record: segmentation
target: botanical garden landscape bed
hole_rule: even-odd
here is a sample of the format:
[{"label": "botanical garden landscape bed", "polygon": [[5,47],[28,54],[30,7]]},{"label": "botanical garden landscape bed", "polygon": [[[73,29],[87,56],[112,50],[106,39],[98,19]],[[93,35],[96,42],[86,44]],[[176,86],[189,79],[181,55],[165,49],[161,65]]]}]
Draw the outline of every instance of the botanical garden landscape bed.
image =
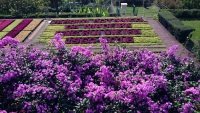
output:
[{"label": "botanical garden landscape bed", "polygon": [[[124,18],[90,18],[70,19],[72,18],[66,19],[53,19],[49,25],[40,37],[38,41],[38,42],[43,43],[49,43],[50,41],[56,33],[60,32],[66,35],[61,38],[67,43],[66,46],[71,47],[69,46],[75,45],[86,46],[94,42],[93,46],[99,46],[98,38],[102,35],[104,35],[104,38],[107,38],[110,45],[113,46],[116,40],[120,45],[120,43],[125,46],[141,46],[159,45],[157,46],[162,45],[160,48],[163,48],[163,45],[164,45],[162,41],[148,23],[141,18],[134,18],[130,17],[126,18],[122,17]],[[77,22],[75,22],[71,20],[75,20]],[[129,40],[128,42],[126,41]]]},{"label": "botanical garden landscape bed", "polygon": [[20,41],[21,42],[25,41],[28,36],[33,32],[42,21],[42,19],[0,19],[0,39],[4,38],[6,36],[10,36]]}]

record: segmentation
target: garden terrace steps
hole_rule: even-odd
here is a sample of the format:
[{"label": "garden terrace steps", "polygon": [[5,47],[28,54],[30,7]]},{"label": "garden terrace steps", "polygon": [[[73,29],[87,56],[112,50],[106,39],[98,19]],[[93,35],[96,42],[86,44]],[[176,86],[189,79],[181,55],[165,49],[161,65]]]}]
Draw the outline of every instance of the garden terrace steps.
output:
[{"label": "garden terrace steps", "polygon": [[[109,37],[115,35],[117,35],[115,37],[119,38],[119,37],[127,35],[130,36],[135,36],[136,34],[139,36],[145,35],[146,38],[146,36],[153,37],[157,37],[157,36],[153,30],[148,23],[148,22],[143,21],[142,18],[136,17],[132,18],[134,17],[123,18],[125,17],[119,18],[114,17],[110,18],[87,18],[71,19],[73,18],[67,19],[56,19],[52,20],[50,24],[43,33],[38,42],[46,42],[48,43],[49,41],[55,34],[60,32],[63,33],[65,40],[67,37],[72,38],[89,38],[87,37],[93,38],[97,38],[101,36],[99,35],[104,35],[106,38],[107,34]],[[85,26],[84,25],[84,29],[82,28],[83,26],[79,25],[74,25],[74,23],[76,24],[78,23],[83,24],[81,23],[94,24],[99,24],[96,29],[94,32],[94,28],[91,26]],[[110,26],[111,24],[107,26],[100,26],[103,24],[110,24],[108,23],[113,22],[117,23],[114,26]],[[108,28],[110,28],[110,30],[104,30]],[[75,43],[69,42],[69,44],[73,44]],[[84,44],[80,42],[76,44]],[[129,22],[129,24],[124,24],[127,22]],[[136,24],[132,24],[132,22],[134,23],[138,23]],[[131,28],[133,30],[127,30]],[[148,30],[146,29],[142,29],[144,28],[148,28]],[[98,19],[96,20],[91,20],[93,19]],[[117,24],[121,22],[122,24]],[[72,24],[70,25],[65,25],[67,24]],[[114,30],[117,28],[119,30]],[[140,26],[140,24],[142,25],[144,26]],[[142,24],[145,23],[144,25]],[[67,31],[66,29],[67,27]]]},{"label": "garden terrace steps", "polygon": [[[48,29],[49,28],[47,27],[52,25],[53,28],[53,25],[48,23],[46,25],[45,22],[44,20],[38,27],[29,37],[23,44],[26,46],[31,43],[36,43],[34,46],[34,47],[38,49],[47,47],[45,43],[37,43],[37,40],[38,40],[40,36],[42,38],[41,36],[46,30],[49,32],[52,33],[53,31],[50,30],[50,31],[47,30]],[[144,43],[146,44],[141,46],[136,46],[136,45],[140,45],[142,44],[138,44],[134,45],[135,46],[129,45],[127,43],[126,47],[131,50],[141,48],[146,48],[151,51],[156,52],[163,52],[167,50],[165,46],[166,45],[159,45],[161,44],[153,45]],[[101,46],[95,46],[94,44],[93,49],[93,51],[96,52],[100,52],[101,50]],[[78,44],[67,44],[69,45],[65,48],[70,49],[71,47],[72,46],[78,46]],[[145,24],[147,24],[150,29],[146,31],[151,31],[153,30],[149,24],[147,23],[149,22],[145,22]],[[54,37],[53,36],[52,34],[51,38],[47,39],[45,37],[45,40],[49,40]],[[63,26],[66,26],[66,24],[60,24],[61,28]],[[74,18],[67,18],[67,20],[71,20]],[[108,18],[109,19],[113,19],[115,18],[116,20],[116,17]],[[60,20],[66,20],[63,18],[61,19],[57,19]],[[94,19],[92,18],[84,18],[87,19]],[[93,18],[96,19],[102,19],[100,18]],[[58,30],[59,29],[55,29],[54,31]],[[62,29],[65,30],[65,27]],[[145,46],[145,45],[149,45],[150,46]],[[112,49],[113,49],[112,45],[111,48]],[[150,36],[150,37],[154,38],[151,36]],[[83,46],[85,46],[84,43]],[[132,18],[134,17],[129,17]],[[104,19],[106,18],[101,18]],[[74,29],[69,29],[72,30]],[[123,16],[122,18],[124,18]],[[83,19],[82,17],[81,19]],[[55,20],[57,20],[56,18]],[[99,24],[101,24],[100,22]],[[152,44],[154,44],[153,42]]]}]

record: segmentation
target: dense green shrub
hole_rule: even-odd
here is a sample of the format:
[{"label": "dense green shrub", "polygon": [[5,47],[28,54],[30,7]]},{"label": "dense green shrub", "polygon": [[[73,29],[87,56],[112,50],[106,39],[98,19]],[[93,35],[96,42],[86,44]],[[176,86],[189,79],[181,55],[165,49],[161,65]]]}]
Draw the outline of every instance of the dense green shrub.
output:
[{"label": "dense green shrub", "polygon": [[[58,14],[60,15],[54,14],[36,14],[22,15],[15,16],[11,15],[0,15],[0,19],[8,19],[23,18],[73,18],[88,17],[92,17],[92,15],[90,14],[83,14],[85,13],[81,14],[67,13],[63,13],[65,14]],[[107,15],[110,17],[115,17],[116,15],[116,13],[111,13]],[[102,15],[97,15],[97,17],[99,17]]]},{"label": "dense green shrub", "polygon": [[195,29],[191,27],[187,26],[183,26],[185,25],[170,12],[166,10],[160,10],[162,11],[158,13],[160,14],[158,14],[160,23],[172,34],[173,34],[178,41],[183,42],[187,40],[185,39],[189,36],[190,32],[194,31]]},{"label": "dense green shrub", "polygon": [[12,15],[0,15],[0,19],[9,19],[13,17]]},{"label": "dense green shrub", "polygon": [[156,0],[157,3],[165,6],[169,8],[170,9],[199,9],[200,7],[199,3],[200,5],[200,0]]},{"label": "dense green shrub", "polygon": [[49,4],[49,1],[47,0],[0,0],[0,12],[1,14],[18,15],[27,14],[36,13],[42,11],[43,8]]},{"label": "dense green shrub", "polygon": [[178,18],[200,18],[200,9],[171,9],[168,11],[170,11]]}]

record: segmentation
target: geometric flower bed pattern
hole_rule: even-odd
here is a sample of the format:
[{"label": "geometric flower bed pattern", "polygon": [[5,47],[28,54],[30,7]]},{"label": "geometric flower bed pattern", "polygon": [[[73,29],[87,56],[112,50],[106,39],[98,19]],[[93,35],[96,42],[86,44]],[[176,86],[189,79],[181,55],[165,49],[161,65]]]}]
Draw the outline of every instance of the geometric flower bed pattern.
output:
[{"label": "geometric flower bed pattern", "polygon": [[127,45],[163,45],[162,41],[148,23],[141,18],[117,18],[93,19],[89,18],[87,19],[71,19],[53,20],[43,33],[39,39],[39,42],[44,42],[49,43],[50,39],[52,39],[56,33],[62,33],[63,35],[62,39],[64,40],[67,45],[67,46],[76,45],[87,45],[93,43],[93,45],[99,45],[100,43],[98,39],[101,35],[108,40],[106,41],[112,45],[117,41],[119,43]]},{"label": "geometric flower bed pattern", "polygon": [[20,41],[21,42],[23,42],[30,34],[40,23],[43,20],[41,19],[26,19],[20,20],[22,19],[13,20],[13,19],[11,20],[0,20],[0,39],[4,38],[6,36],[10,36]]}]

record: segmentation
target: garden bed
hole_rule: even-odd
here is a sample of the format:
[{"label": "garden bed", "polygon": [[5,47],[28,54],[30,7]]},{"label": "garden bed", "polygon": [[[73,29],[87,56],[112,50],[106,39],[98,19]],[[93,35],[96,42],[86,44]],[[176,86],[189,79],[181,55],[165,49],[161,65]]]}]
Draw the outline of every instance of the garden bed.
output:
[{"label": "garden bed", "polygon": [[49,43],[56,33],[62,33],[63,35],[62,39],[66,42],[67,46],[76,45],[82,45],[84,46],[92,43],[97,46],[99,46],[100,42],[99,43],[98,38],[102,35],[106,38],[110,44],[111,45],[117,41],[119,43],[123,43],[123,45],[130,45],[134,46],[141,45],[139,46],[146,45],[163,45],[162,41],[148,23],[141,18],[89,18],[91,19],[85,18],[81,18],[83,19],[58,19],[52,20],[50,24],[39,38],[38,42],[42,42]]},{"label": "garden bed", "polygon": [[1,24],[0,22],[0,39],[4,38],[6,36],[10,36],[20,41],[21,42],[23,42],[35,29],[40,23],[43,20],[41,19],[15,19],[17,20],[12,19],[8,20],[8,19],[6,20],[0,20]]}]

